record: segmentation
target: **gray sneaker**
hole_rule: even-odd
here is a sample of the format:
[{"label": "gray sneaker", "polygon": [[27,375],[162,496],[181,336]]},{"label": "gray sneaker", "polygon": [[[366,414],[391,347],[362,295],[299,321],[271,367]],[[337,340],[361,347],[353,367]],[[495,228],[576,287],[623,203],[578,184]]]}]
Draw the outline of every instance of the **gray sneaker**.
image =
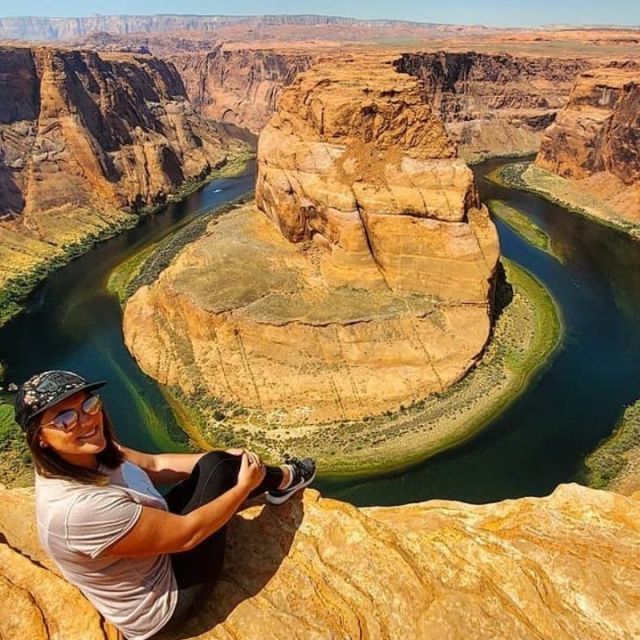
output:
[{"label": "gray sneaker", "polygon": [[306,458],[299,460],[296,458],[285,459],[284,463],[292,466],[293,470],[293,478],[289,488],[282,490],[274,490],[267,492],[266,499],[269,503],[277,505],[284,503],[297,492],[312,483],[316,475],[316,465],[314,460],[310,458]]}]

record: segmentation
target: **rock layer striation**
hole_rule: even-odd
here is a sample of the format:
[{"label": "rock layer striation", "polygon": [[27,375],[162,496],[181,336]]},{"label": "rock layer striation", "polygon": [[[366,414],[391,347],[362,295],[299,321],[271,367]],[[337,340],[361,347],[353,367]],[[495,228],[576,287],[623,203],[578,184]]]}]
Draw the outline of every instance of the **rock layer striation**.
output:
[{"label": "rock layer striation", "polygon": [[[638,500],[574,485],[562,485],[549,497],[512,500],[486,505],[470,505],[458,502],[434,501],[397,507],[359,509],[306,490],[303,499],[280,507],[253,505],[231,521],[222,577],[204,605],[174,634],[163,633],[163,640],[254,637],[334,639],[432,637],[464,640],[484,638],[626,640],[640,635],[637,603],[640,596],[640,568],[635,560],[640,550],[640,504]],[[50,638],[57,634],[67,640],[114,638],[113,629],[104,625],[81,594],[63,581],[41,551],[35,537],[32,494],[25,490],[0,491],[0,590],[0,633],[5,637]]]}]

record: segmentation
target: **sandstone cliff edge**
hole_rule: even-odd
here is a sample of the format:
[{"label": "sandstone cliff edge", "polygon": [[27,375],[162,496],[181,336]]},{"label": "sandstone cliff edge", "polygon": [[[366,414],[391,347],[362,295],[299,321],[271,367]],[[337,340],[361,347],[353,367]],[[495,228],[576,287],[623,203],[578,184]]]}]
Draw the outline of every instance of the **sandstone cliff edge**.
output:
[{"label": "sandstone cliff edge", "polygon": [[[165,635],[162,640],[198,640],[271,637],[286,640],[294,637],[331,640],[344,639],[411,638],[555,640],[627,640],[640,635],[637,605],[640,595],[640,501],[575,485],[562,485],[548,498],[529,498],[475,506],[456,502],[436,501],[398,507],[358,509],[307,490],[302,500],[279,507],[255,505],[232,520],[223,576],[205,604],[177,635]],[[28,637],[34,640],[112,640],[116,636],[75,589],[60,578],[38,545],[34,529],[33,497],[30,490],[0,491],[0,636],[4,638]]]}]

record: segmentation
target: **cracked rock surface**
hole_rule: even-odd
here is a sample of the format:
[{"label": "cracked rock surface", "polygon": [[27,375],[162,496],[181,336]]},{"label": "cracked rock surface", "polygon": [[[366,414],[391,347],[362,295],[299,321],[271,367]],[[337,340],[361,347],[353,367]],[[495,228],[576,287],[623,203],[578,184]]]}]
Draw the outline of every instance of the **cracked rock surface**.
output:
[{"label": "cracked rock surface", "polygon": [[[176,634],[163,634],[162,640],[198,640],[271,637],[279,639],[440,638],[454,640],[496,639],[621,640],[640,636],[637,602],[640,597],[640,502],[636,499],[574,485],[561,485],[550,497],[512,500],[480,506],[442,500],[395,507],[359,509],[306,490],[302,498],[278,507],[256,503],[231,521],[223,575],[206,601]],[[80,593],[63,581],[49,566],[34,563],[41,553],[32,526],[16,531],[16,516],[33,524],[33,499],[28,490],[0,490],[0,638],[115,639],[113,629],[103,623]]]}]

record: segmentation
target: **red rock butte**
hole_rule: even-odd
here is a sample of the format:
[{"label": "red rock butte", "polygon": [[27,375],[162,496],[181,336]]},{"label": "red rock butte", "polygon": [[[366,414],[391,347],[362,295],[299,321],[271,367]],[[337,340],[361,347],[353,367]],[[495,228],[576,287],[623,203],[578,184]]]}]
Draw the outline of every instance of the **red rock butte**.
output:
[{"label": "red rock butte", "polygon": [[181,252],[156,283],[137,292],[127,304],[124,321],[126,343],[144,370],[163,383],[177,385],[187,394],[202,393],[276,416],[283,423],[311,423],[360,417],[394,409],[443,390],[462,378],[481,354],[490,334],[493,282],[499,254],[496,229],[478,198],[471,171],[458,156],[438,114],[430,107],[421,80],[395,71],[392,58],[360,56],[321,63],[304,73],[284,92],[279,108],[259,138],[256,203],[212,222],[205,236]]}]

